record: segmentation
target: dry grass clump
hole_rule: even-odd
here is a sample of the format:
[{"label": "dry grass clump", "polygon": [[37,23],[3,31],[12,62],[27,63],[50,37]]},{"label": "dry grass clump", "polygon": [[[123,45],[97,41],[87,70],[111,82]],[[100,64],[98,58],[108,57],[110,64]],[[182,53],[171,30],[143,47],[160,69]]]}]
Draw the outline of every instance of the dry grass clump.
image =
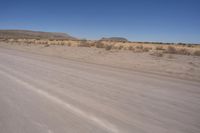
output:
[{"label": "dry grass clump", "polygon": [[143,52],[150,52],[148,51],[152,49],[148,47],[144,47],[143,50]]},{"label": "dry grass clump", "polygon": [[87,40],[81,40],[79,44],[78,43],[78,47],[91,47],[90,43],[87,42]]},{"label": "dry grass clump", "polygon": [[165,55],[163,53],[158,51],[153,51],[155,52],[150,53],[150,55],[158,57],[163,57]]},{"label": "dry grass clump", "polygon": [[69,43],[67,43],[67,46],[71,46],[72,45],[69,41]]},{"label": "dry grass clump", "polygon": [[93,42],[91,42],[90,45],[91,47],[95,47],[95,43]]},{"label": "dry grass clump", "polygon": [[112,49],[113,45],[106,45],[105,47],[105,51],[106,50],[108,51]]},{"label": "dry grass clump", "polygon": [[173,46],[168,46],[168,48],[164,51],[167,53],[172,54],[176,54],[177,52],[176,48]]},{"label": "dry grass clump", "polygon": [[45,44],[44,47],[49,47],[50,45],[49,44]]},{"label": "dry grass clump", "polygon": [[[136,46],[132,48],[130,46],[130,51],[132,49],[133,52],[138,52],[136,53],[140,52],[138,53],[143,52],[143,46],[141,45],[138,46]],[[129,48],[128,47],[128,49],[129,49]]]},{"label": "dry grass clump", "polygon": [[112,49],[122,50],[124,47],[123,45],[116,45],[112,44],[114,45],[110,44],[111,45],[113,46]]},{"label": "dry grass clump", "polygon": [[170,54],[166,57],[169,59],[173,59],[176,58],[172,55]]},{"label": "dry grass clump", "polygon": [[148,52],[153,49],[152,48],[152,47],[140,45],[137,46],[132,48],[132,47],[127,48],[130,50],[133,50],[135,52]]},{"label": "dry grass clump", "polygon": [[66,44],[64,42],[60,42],[60,45],[64,46]]},{"label": "dry grass clump", "polygon": [[191,53],[189,49],[183,48],[177,48],[174,46],[168,46],[168,47],[165,51],[166,53],[173,54],[187,55],[191,55]]},{"label": "dry grass clump", "polygon": [[118,47],[118,50],[122,50],[124,47],[125,46],[121,45]]},{"label": "dry grass clump", "polygon": [[186,55],[191,55],[190,51],[188,49],[182,48],[177,50],[177,54]]},{"label": "dry grass clump", "polygon": [[196,50],[193,54],[193,55],[198,56],[200,56],[200,50]]},{"label": "dry grass clump", "polygon": [[162,47],[164,46],[158,46],[154,49],[159,50],[166,50]]},{"label": "dry grass clump", "polygon": [[140,46],[136,46],[136,49],[143,49],[143,45],[138,45]]},{"label": "dry grass clump", "polygon": [[129,50],[134,50],[134,47],[133,46],[129,46],[128,49]]},{"label": "dry grass clump", "polygon": [[101,41],[97,41],[95,44],[96,48],[104,48],[105,46]]},{"label": "dry grass clump", "polygon": [[[39,44],[48,44],[48,41],[44,41]],[[35,41],[34,44],[37,44]]]},{"label": "dry grass clump", "polygon": [[[194,47],[194,45],[190,44],[187,44],[183,46],[187,47]],[[197,45],[198,45],[198,44],[197,43]]]}]

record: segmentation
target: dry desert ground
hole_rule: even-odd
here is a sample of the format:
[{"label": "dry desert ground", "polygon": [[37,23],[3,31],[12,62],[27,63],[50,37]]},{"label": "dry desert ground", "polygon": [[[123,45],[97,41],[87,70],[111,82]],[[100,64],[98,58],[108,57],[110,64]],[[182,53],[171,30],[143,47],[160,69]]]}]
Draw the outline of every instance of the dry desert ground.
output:
[{"label": "dry desert ground", "polygon": [[0,42],[0,133],[105,133],[200,133],[200,119],[199,115],[200,107],[200,56],[198,56],[199,46],[171,45],[119,42],[80,41],[41,40],[32,39],[26,40],[11,39]]},{"label": "dry desert ground", "polygon": [[5,42],[5,40],[0,43],[0,46],[9,49],[13,49],[40,54],[53,56],[79,61],[103,65],[115,67],[140,71],[148,73],[152,73],[157,74],[174,77],[190,80],[195,80],[200,81],[200,45],[180,45],[158,44],[151,44],[128,42],[102,41],[71,40],[62,40],[28,39],[7,39]]}]

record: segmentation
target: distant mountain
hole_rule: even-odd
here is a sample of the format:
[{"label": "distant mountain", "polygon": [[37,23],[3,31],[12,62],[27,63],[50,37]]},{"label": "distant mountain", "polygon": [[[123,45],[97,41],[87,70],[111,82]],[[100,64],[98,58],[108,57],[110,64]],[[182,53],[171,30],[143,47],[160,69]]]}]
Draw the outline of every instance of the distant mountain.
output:
[{"label": "distant mountain", "polygon": [[113,37],[107,38],[103,37],[103,38],[99,40],[104,41],[129,41],[125,38],[121,37]]},{"label": "distant mountain", "polygon": [[24,30],[0,30],[0,38],[7,38],[20,39],[18,38],[23,39],[70,39],[75,40],[76,38],[69,35],[65,33],[49,32],[36,31]]}]

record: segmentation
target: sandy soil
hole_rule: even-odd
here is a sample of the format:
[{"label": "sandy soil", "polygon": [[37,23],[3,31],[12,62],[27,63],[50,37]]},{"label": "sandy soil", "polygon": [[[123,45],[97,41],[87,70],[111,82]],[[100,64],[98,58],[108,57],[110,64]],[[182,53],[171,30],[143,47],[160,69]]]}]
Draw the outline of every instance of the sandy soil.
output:
[{"label": "sandy soil", "polygon": [[[189,80],[185,80],[129,70],[88,63],[66,59],[10,49],[0,47],[0,133],[200,133],[200,119],[199,115],[200,105],[200,82],[196,82]],[[99,50],[78,48],[66,48],[67,49],[64,53],[73,51],[75,55],[67,56],[77,58],[78,54],[85,55],[82,59],[90,60],[88,55],[93,54],[99,62],[108,64],[108,57],[117,61],[123,60],[124,65],[129,58],[134,57],[140,62],[143,58],[152,59],[147,55],[139,55],[131,53],[106,53],[98,55]],[[42,49],[50,52],[51,47]],[[56,47],[57,53],[61,49]],[[35,48],[35,50],[41,50],[41,48]],[[123,57],[118,60],[119,56]],[[101,58],[104,57],[106,62]]]},{"label": "sandy soil", "polygon": [[51,45],[45,48],[45,45],[23,44],[11,44],[0,42],[0,47],[11,49],[17,49],[17,50],[30,52],[44,55],[48,55],[65,58],[72,60],[81,61],[90,63],[99,64],[115,67],[123,68],[150,73],[155,73],[161,75],[170,76],[183,79],[200,81],[200,57],[196,56],[179,55],[171,54],[166,54],[162,57],[154,56],[149,53],[135,53],[131,51],[125,50],[115,50],[107,51],[104,49],[98,48],[78,47],[74,47],[55,45]]}]

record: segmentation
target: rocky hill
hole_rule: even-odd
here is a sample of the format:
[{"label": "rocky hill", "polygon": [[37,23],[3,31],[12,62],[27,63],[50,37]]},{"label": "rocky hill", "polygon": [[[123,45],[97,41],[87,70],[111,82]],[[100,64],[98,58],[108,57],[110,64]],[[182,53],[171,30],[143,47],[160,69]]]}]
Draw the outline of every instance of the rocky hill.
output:
[{"label": "rocky hill", "polygon": [[15,39],[20,39],[18,38],[23,39],[74,39],[72,40],[76,39],[76,38],[69,35],[65,33],[49,32],[34,31],[26,30],[0,30],[0,38],[2,39],[6,39],[10,38]]},{"label": "rocky hill", "polygon": [[103,38],[99,40],[104,41],[123,41],[127,42],[128,40],[126,38],[120,37],[113,37],[107,38],[103,37]]}]

